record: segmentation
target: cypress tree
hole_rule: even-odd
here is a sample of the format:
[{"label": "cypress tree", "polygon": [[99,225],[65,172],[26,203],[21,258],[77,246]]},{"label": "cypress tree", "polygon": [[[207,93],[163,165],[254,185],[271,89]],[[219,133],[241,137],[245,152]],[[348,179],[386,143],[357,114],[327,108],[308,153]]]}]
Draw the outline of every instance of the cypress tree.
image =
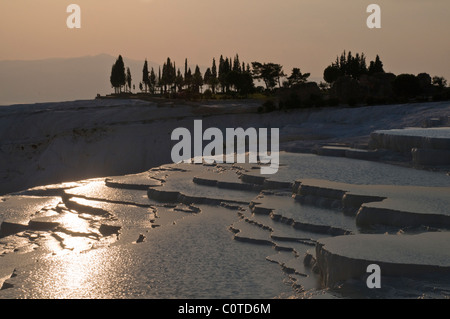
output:
[{"label": "cypress tree", "polygon": [[110,81],[115,90],[115,93],[120,93],[121,91],[122,86],[125,86],[126,82],[125,66],[124,65],[123,59],[121,55],[120,54],[118,58],[112,67],[110,79]]},{"label": "cypress tree", "polygon": [[144,64],[142,72],[142,82],[144,85],[145,91],[146,93],[149,86],[149,74],[147,58],[144,63]]},{"label": "cypress tree", "polygon": [[162,94],[162,81],[161,72],[161,68],[159,65],[158,81],[158,87],[160,88],[160,92],[158,93]]},{"label": "cypress tree", "polygon": [[127,67],[126,80],[126,82],[128,86],[128,90],[131,91],[132,78],[130,69],[131,68]]},{"label": "cypress tree", "polygon": [[203,78],[198,65],[197,64],[193,77],[193,87],[195,92],[198,93],[199,93],[200,88],[203,84]]},{"label": "cypress tree", "polygon": [[125,67],[123,59],[121,55],[120,54],[117,63],[117,77],[120,88],[126,84],[126,78]]},{"label": "cypress tree", "polygon": [[225,59],[224,61],[222,54],[220,57],[219,64],[219,68],[218,79],[222,89],[222,93],[224,93],[225,92],[226,82],[227,71],[225,63]]},{"label": "cypress tree", "polygon": [[112,86],[113,87],[116,94],[118,93],[118,88],[117,73],[116,69],[117,70],[116,64],[117,63],[113,64],[111,71],[110,80],[110,82]]},{"label": "cypress tree", "polygon": [[216,85],[218,84],[217,72],[217,68],[215,58],[213,58],[213,61],[211,71],[211,86],[213,94],[215,94],[216,89]]},{"label": "cypress tree", "polygon": [[[241,72],[241,65],[240,63],[238,54],[236,54],[235,58],[234,58],[232,70],[237,72]],[[231,58],[230,60],[230,65],[231,63]]]},{"label": "cypress tree", "polygon": [[180,91],[183,89],[184,81],[183,75],[181,73],[180,69],[178,69],[176,78],[175,79],[175,84],[177,87],[179,92]]},{"label": "cypress tree", "polygon": [[153,95],[155,93],[156,81],[156,77],[153,67],[152,68],[150,74],[149,80],[150,84],[150,91]]},{"label": "cypress tree", "polygon": [[371,61],[370,63],[369,70],[368,69],[369,74],[381,73],[385,73],[385,72],[383,68],[383,63],[382,63],[380,58],[379,55],[377,55],[375,61]]},{"label": "cypress tree", "polygon": [[190,91],[192,86],[192,80],[193,78],[191,69],[189,68],[184,79],[185,86],[188,88],[186,89]]},{"label": "cypress tree", "polygon": [[204,79],[204,83],[210,86],[211,89],[212,87],[212,72],[210,68],[207,68],[206,72],[205,70]]}]

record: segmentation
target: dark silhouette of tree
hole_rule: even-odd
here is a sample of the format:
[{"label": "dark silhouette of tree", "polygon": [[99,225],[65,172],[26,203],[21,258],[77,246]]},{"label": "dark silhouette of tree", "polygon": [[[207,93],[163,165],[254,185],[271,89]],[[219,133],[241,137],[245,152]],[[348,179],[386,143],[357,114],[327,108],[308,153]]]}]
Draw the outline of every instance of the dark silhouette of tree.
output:
[{"label": "dark silhouette of tree", "polygon": [[128,87],[128,91],[131,92],[132,77],[131,72],[129,67],[127,67],[126,78],[126,83]]},{"label": "dark silhouette of tree", "polygon": [[368,73],[370,74],[381,73],[385,73],[384,69],[383,68],[383,64],[378,55],[377,54],[375,61],[371,61],[369,66]]},{"label": "dark silhouette of tree", "polygon": [[159,89],[159,93],[162,94],[162,89],[163,85],[162,82],[161,67],[159,67],[158,74],[157,86]]},{"label": "dark silhouette of tree", "polygon": [[144,86],[144,90],[147,94],[148,87],[150,86],[149,79],[149,74],[147,58],[144,63],[144,64],[142,72],[142,82]]},{"label": "dark silhouette of tree", "polygon": [[195,93],[199,93],[201,88],[203,84],[203,77],[200,71],[200,69],[198,65],[197,65],[193,76],[192,83],[193,90]]},{"label": "dark silhouette of tree", "polygon": [[210,82],[208,83],[211,87],[213,95],[214,94],[216,93],[216,88],[219,83],[217,69],[215,58],[213,58],[213,60],[211,70],[211,75]]},{"label": "dark silhouette of tree", "polygon": [[367,74],[368,72],[368,70],[366,62],[366,57],[364,53],[361,53],[361,55],[359,63],[359,75]]},{"label": "dark silhouette of tree", "polygon": [[242,77],[240,89],[240,93],[244,95],[254,93],[255,89],[255,85],[254,82],[253,77],[250,71],[245,71],[247,72],[242,73]]},{"label": "dark silhouette of tree", "polygon": [[114,89],[116,94],[121,92],[122,85],[123,86],[125,86],[126,82],[125,66],[124,65],[123,59],[121,55],[120,54],[116,61],[112,67],[110,79],[111,84]]},{"label": "dark silhouette of tree", "polygon": [[432,84],[437,87],[441,89],[445,89],[443,88],[447,87],[447,81],[444,77],[438,76],[434,76],[432,79]]},{"label": "dark silhouette of tree", "polygon": [[331,65],[333,67],[337,67],[342,75],[340,76],[349,76],[355,79],[359,79],[362,74],[366,74],[368,71],[367,67],[365,54],[363,53],[360,55],[358,52],[354,57],[351,51],[347,53],[344,51],[339,58],[336,59],[336,62]]},{"label": "dark silhouette of tree", "polygon": [[280,78],[285,75],[280,64],[270,63],[265,63],[263,64],[259,62],[252,62],[253,71],[253,75],[255,79],[259,80],[263,80],[266,86],[266,89],[271,90],[278,84],[281,88]]},{"label": "dark silhouette of tree", "polygon": [[164,63],[162,71],[161,83],[164,87],[164,94],[165,92],[166,94],[168,86],[171,90],[173,88],[176,76],[175,65],[176,64],[172,64],[171,60],[168,56],[166,63]]},{"label": "dark silhouette of tree", "polygon": [[171,90],[172,88],[174,93],[175,92],[176,94],[177,88],[176,81],[177,73],[176,64],[174,60],[173,64],[173,68],[172,66],[171,73],[172,79]]},{"label": "dark silhouette of tree", "polygon": [[339,77],[343,75],[339,67],[334,64],[329,66],[324,70],[324,74],[323,77],[326,82],[330,84],[334,83]]},{"label": "dark silhouette of tree", "polygon": [[[225,58],[221,54],[218,66],[214,57],[211,67],[207,68],[203,77],[198,64],[193,73],[188,66],[187,57],[184,64],[184,77],[182,72],[170,58],[159,68],[157,76],[153,67],[149,73],[147,58],[142,70],[142,80],[139,84],[139,89],[152,94],[175,93],[186,89],[187,93],[186,97],[192,97],[197,98],[204,85],[209,85],[209,90],[205,91],[204,96],[212,97],[219,86],[222,93],[244,96],[255,91],[263,93],[265,89],[261,86],[255,89],[255,80],[263,81],[267,91],[273,91],[277,86],[281,87],[281,78],[286,77],[283,84],[284,89],[276,91],[277,98],[283,97],[284,107],[309,107],[327,104],[331,106],[346,103],[353,105],[364,103],[371,105],[375,103],[390,103],[415,98],[419,101],[425,101],[431,97],[435,100],[449,99],[450,94],[446,79],[438,76],[432,77],[426,73],[421,73],[416,76],[409,74],[401,74],[397,76],[391,73],[386,73],[379,55],[367,66],[365,53],[355,53],[344,51],[323,71],[323,77],[326,83],[322,82],[318,85],[314,82],[308,82],[311,73],[302,73],[300,68],[293,68],[290,74],[287,78],[280,64],[254,62],[250,64],[240,61],[239,55]],[[111,69],[110,81],[115,94],[134,91],[136,86],[132,85],[132,75],[129,67],[125,67],[123,59],[120,54]]]},{"label": "dark silhouette of tree", "polygon": [[355,79],[359,79],[360,75],[367,72],[367,69],[363,71],[361,66],[362,64],[366,65],[364,61],[363,64],[360,56],[358,52],[354,57],[353,57],[350,51],[349,52],[347,60],[347,71],[348,75],[349,75]]},{"label": "dark silhouette of tree", "polygon": [[225,59],[224,60],[222,54],[219,61],[219,71],[218,76],[219,84],[221,85],[222,91],[223,93],[229,91],[229,84],[227,80],[228,79],[228,75],[231,71],[231,64],[228,58]]},{"label": "dark silhouette of tree", "polygon": [[350,50],[347,54],[345,50],[340,56],[336,57],[336,60],[332,64],[325,68],[323,76],[324,80],[329,84],[333,84],[339,77],[346,76],[359,80],[360,76],[367,74],[372,75],[378,73],[385,73],[383,68],[383,64],[378,54],[375,60],[370,62],[369,68],[367,68],[366,57],[364,53],[358,54],[357,52],[354,56]]},{"label": "dark silhouette of tree", "polygon": [[193,81],[193,77],[192,73],[191,68],[187,68],[189,69],[187,70],[184,79],[184,84],[187,90],[190,91],[192,89]]},{"label": "dark silhouette of tree", "polygon": [[229,79],[230,83],[234,86],[237,92],[241,95],[247,95],[253,92],[254,90],[254,83],[252,75],[250,72],[241,72],[233,71],[229,73],[229,77],[231,77],[231,79]]},{"label": "dark silhouette of tree", "polygon": [[188,72],[188,62],[186,57],[185,61],[185,65],[184,68],[185,66],[184,74],[185,84],[183,84],[187,86],[186,80]]},{"label": "dark silhouette of tree", "polygon": [[239,91],[239,89],[241,78],[241,72],[235,70],[231,70],[231,71],[227,73],[226,80],[227,85],[231,88],[234,88],[235,91]]},{"label": "dark silhouette of tree", "polygon": [[241,66],[238,54],[237,53],[233,61],[233,66],[232,71],[238,72],[238,73],[242,72]]},{"label": "dark silhouette of tree", "polygon": [[154,71],[153,67],[152,67],[149,78],[149,85],[150,91],[152,94],[156,94],[155,93],[157,82],[156,75]]},{"label": "dark silhouette of tree", "polygon": [[203,79],[205,84],[207,84],[210,88],[212,91],[211,79],[212,81],[212,73],[211,68],[207,68],[207,70],[206,70],[204,75],[204,79]]},{"label": "dark silhouette of tree", "polygon": [[321,81],[318,86],[319,86],[320,90],[324,91],[328,89],[329,89],[330,85],[328,83]]},{"label": "dark silhouette of tree", "polygon": [[336,64],[339,68],[343,74],[347,74],[347,57],[345,49],[344,51],[341,55],[339,59],[340,60],[336,59]]},{"label": "dark silhouette of tree", "polygon": [[178,69],[177,74],[175,80],[175,85],[178,89],[179,92],[182,91],[184,84],[184,79],[182,74],[181,73],[180,69]]},{"label": "dark silhouette of tree", "polygon": [[430,89],[432,88],[432,80],[431,76],[427,73],[421,73],[417,75],[417,79],[419,80],[420,88],[421,88],[421,92],[426,95],[430,93]]},{"label": "dark silhouette of tree", "polygon": [[416,76],[412,74],[401,74],[396,77],[393,83],[393,89],[395,94],[400,97],[407,98],[412,98],[420,94],[421,92],[420,80]]},{"label": "dark silhouette of tree", "polygon": [[308,78],[310,77],[310,73],[304,73],[306,74],[301,73],[301,72],[300,68],[293,68],[292,71],[291,75],[287,78],[288,84],[290,86],[296,85],[307,82]]}]

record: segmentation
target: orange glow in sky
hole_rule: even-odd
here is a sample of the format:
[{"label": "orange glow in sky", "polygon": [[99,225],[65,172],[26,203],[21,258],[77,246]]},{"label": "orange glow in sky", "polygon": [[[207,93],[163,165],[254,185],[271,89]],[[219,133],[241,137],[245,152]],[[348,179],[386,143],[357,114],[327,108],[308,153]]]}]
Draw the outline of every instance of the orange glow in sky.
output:
[{"label": "orange glow in sky", "polygon": [[[162,64],[169,55],[180,67],[186,58],[194,64],[210,65],[213,57],[240,55],[242,61],[250,62],[255,61],[281,63],[287,71],[293,67],[300,67],[302,71],[312,73],[312,77],[321,77],[324,69],[343,51],[364,52],[370,61],[379,53],[384,63],[386,71],[398,74],[403,72],[417,74],[423,72],[450,78],[450,44],[448,40],[450,4],[449,0],[386,0],[364,1],[336,0],[226,0],[73,0],[69,1],[53,0],[0,0],[0,60],[24,60],[58,57],[75,57],[105,53],[115,56],[119,54],[132,59],[141,60],[147,59]],[[372,3],[377,3],[382,9],[382,29],[368,29],[366,25],[366,7]],[[66,7],[72,3],[77,3],[81,7],[82,29],[68,29],[66,25]]]}]

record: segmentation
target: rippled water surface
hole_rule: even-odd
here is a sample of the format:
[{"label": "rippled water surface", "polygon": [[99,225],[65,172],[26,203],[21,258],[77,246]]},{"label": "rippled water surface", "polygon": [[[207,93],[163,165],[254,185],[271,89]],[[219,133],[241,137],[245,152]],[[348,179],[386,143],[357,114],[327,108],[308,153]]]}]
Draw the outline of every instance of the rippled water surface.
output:
[{"label": "rippled water surface", "polygon": [[[0,242],[0,298],[291,298],[391,296],[395,297],[444,296],[449,286],[443,281],[438,288],[429,281],[394,278],[386,285],[398,288],[388,289],[378,295],[366,290],[359,281],[342,284],[335,289],[323,288],[319,273],[305,263],[305,256],[314,256],[316,243],[319,239],[340,235],[350,236],[361,232],[407,234],[411,230],[385,227],[368,229],[357,227],[354,214],[345,214],[336,205],[336,200],[324,199],[328,191],[325,186],[332,182],[351,183],[357,191],[357,185],[439,186],[444,197],[450,182],[446,174],[427,172],[364,161],[283,153],[279,174],[266,178],[270,180],[292,183],[299,180],[320,178],[327,181],[319,193],[303,202],[295,198],[292,187],[265,189],[263,184],[250,187],[244,191],[232,188],[242,186],[241,176],[257,174],[251,166],[241,165],[234,166],[170,165],[135,175],[97,179],[66,185],[44,187],[4,197],[0,203],[0,220],[3,224]],[[408,201],[408,189],[403,189],[395,204],[402,208],[402,201]],[[362,192],[384,189],[372,186]],[[196,177],[203,178],[203,185],[194,181]],[[150,194],[146,189],[147,185],[156,191]],[[162,200],[166,193],[170,193],[170,200]],[[421,228],[413,232],[429,231]],[[426,291],[421,291],[421,286],[427,286]]]}]

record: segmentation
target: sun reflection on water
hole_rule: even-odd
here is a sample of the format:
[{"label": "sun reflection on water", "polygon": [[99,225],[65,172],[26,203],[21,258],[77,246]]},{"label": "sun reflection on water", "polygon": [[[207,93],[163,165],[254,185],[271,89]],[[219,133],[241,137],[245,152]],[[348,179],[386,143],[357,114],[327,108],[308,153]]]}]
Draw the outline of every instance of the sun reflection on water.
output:
[{"label": "sun reflection on water", "polygon": [[100,278],[105,278],[101,274],[105,266],[105,261],[102,254],[80,253],[71,252],[59,257],[57,261],[53,259],[49,264],[44,280],[45,285],[39,289],[39,298],[57,298],[61,299],[72,298],[101,298],[101,296],[97,295],[94,288],[100,284]]}]

